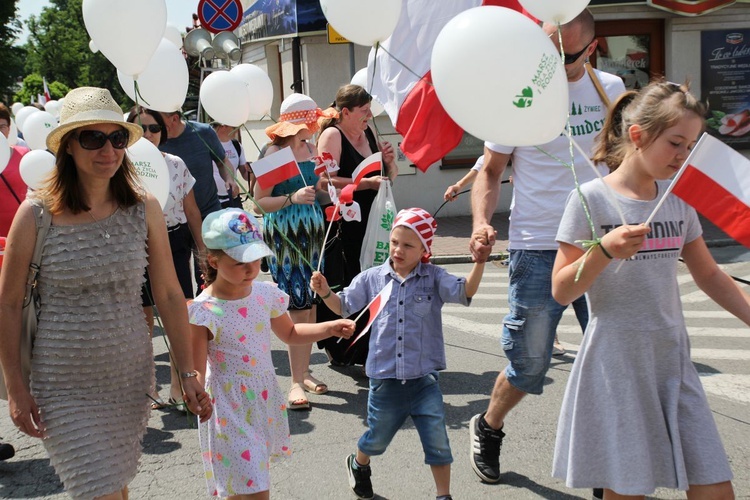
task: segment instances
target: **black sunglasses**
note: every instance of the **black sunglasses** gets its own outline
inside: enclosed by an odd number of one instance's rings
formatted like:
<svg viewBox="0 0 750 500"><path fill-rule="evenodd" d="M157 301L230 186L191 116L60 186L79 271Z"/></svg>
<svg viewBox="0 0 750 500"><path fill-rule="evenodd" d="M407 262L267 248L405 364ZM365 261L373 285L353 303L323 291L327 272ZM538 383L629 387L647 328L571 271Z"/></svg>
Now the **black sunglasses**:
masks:
<svg viewBox="0 0 750 500"><path fill-rule="evenodd" d="M79 132L76 138L83 149L90 150L96 150L102 148L106 143L108 139L115 149L122 149L126 147L129 141L129 132L125 129L119 129L108 135L98 130L84 130Z"/></svg>
<svg viewBox="0 0 750 500"><path fill-rule="evenodd" d="M564 65L568 65L572 64L578 60L581 56L589 47L593 43L595 39L592 39L589 43L585 45L583 49L573 54L564 54Z"/></svg>
<svg viewBox="0 0 750 500"><path fill-rule="evenodd" d="M151 124L147 125L141 124L144 134L148 131L154 134L160 133L162 131L162 127L158 124Z"/></svg>

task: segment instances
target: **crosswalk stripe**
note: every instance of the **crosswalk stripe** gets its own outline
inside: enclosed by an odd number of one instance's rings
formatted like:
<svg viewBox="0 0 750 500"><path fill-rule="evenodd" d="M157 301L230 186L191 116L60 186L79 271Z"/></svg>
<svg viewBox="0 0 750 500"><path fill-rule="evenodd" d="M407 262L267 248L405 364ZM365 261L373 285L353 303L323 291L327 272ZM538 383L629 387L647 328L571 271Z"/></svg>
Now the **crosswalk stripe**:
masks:
<svg viewBox="0 0 750 500"><path fill-rule="evenodd" d="M750 375L742 375L715 373L699 373L704 390L708 393L714 395L727 398L745 403L750 403Z"/></svg>
<svg viewBox="0 0 750 500"><path fill-rule="evenodd" d="M712 360L735 360L750 361L750 350L730 349L699 349L693 348L691 351L691 359Z"/></svg>

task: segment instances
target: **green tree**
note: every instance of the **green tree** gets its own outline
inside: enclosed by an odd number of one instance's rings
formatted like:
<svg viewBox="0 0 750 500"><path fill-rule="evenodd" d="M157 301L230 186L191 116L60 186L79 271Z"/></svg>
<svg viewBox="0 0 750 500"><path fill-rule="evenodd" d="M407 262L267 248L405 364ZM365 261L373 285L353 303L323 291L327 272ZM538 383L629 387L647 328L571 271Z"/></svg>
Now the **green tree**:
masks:
<svg viewBox="0 0 750 500"><path fill-rule="evenodd" d="M28 104L33 100L36 100L37 96L44 93L42 76L36 73L28 74L24 79L22 88L14 96L14 101L21 102ZM55 81L48 84L50 95L55 100L64 97L71 88L62 83Z"/></svg>
<svg viewBox="0 0 750 500"><path fill-rule="evenodd" d="M9 103L10 97L15 89L17 80L25 73L23 71L25 50L19 47L14 47L13 44L21 31L21 25L19 21L16 17L17 5L18 0L2 0L0 3L0 100Z"/></svg>
<svg viewBox="0 0 750 500"><path fill-rule="evenodd" d="M48 81L56 81L70 88L85 86L95 86L109 89L117 101L124 104L128 102L128 98L121 89L117 80L116 68L99 52L95 54L89 50L89 36L84 24L82 12L82 0L50 0L50 6L44 8L39 16L31 16L28 22L29 38L26 46L27 54L25 70L27 74L37 73L46 77Z"/></svg>

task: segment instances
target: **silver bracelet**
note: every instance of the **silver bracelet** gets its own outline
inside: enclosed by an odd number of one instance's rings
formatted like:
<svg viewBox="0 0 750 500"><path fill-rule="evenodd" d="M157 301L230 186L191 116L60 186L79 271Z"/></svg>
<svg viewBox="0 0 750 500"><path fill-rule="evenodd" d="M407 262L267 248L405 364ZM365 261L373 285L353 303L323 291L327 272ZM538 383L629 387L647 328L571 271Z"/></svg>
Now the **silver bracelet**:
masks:
<svg viewBox="0 0 750 500"><path fill-rule="evenodd" d="M184 379L195 377L197 377L198 373L194 370L189 372L184 372L180 374L180 377Z"/></svg>

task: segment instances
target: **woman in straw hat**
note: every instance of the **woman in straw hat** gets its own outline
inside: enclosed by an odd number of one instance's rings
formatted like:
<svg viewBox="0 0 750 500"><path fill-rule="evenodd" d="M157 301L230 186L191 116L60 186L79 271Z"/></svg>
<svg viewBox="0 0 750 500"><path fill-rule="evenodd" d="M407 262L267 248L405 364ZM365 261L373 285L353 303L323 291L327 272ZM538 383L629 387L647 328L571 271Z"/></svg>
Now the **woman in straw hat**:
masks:
<svg viewBox="0 0 750 500"><path fill-rule="evenodd" d="M287 146L291 148L300 169L299 175L266 189L256 185L255 194L256 201L265 212L264 239L271 245L275 255L269 259L269 269L274 281L290 296L289 311L294 323L316 323L316 303L309 285L310 279L321 258L325 227L324 215L316 198L316 186L319 180L314 171L315 165L311 158L318 155L314 145L307 142L318 129L318 119L322 116L332 116L330 112L321 111L311 98L295 92L281 103L279 122L265 129L271 141L266 157ZM288 346L292 383L288 398L289 410L309 409L309 403L305 391L321 395L329 390L327 385L310 375L309 366L312 345ZM293 244L289 243L282 235L286 236Z"/></svg>
<svg viewBox="0 0 750 500"><path fill-rule="evenodd" d="M139 298L145 265L149 267L155 296L181 373L185 400L191 410L206 420L212 412L208 397L194 376L189 326L185 301L172 264L162 211L154 197L142 191L125 150L143 135L139 125L124 122L122 111L106 89L85 87L70 91L61 110L60 125L49 134L46 147L56 154L56 167L44 186L22 204L11 227L0 283L0 324L6 325L0 333L0 357L8 390L10 415L21 432L42 439L52 464L72 498L127 499L127 485L135 475L149 413L149 399L154 383L152 348ZM21 375L19 345L24 285L36 239L35 225L42 210L51 212L52 222L43 245L38 284L42 304L33 351L30 388Z"/></svg>

